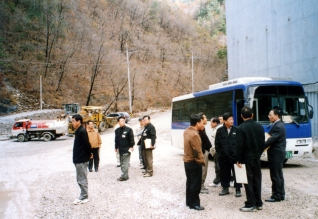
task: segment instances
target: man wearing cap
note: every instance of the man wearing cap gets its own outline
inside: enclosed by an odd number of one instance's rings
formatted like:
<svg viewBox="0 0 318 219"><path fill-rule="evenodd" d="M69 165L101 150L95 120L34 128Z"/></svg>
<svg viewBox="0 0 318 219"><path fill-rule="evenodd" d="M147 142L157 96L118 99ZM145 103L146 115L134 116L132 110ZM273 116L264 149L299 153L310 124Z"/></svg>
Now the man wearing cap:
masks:
<svg viewBox="0 0 318 219"><path fill-rule="evenodd" d="M135 133L135 137L137 137L137 142L138 142L137 144L139 148L139 154L140 166L144 166L143 167L145 166L144 163L142 155L142 149L140 141L139 141L141 137L142 132L144 129L143 122L143 118L139 118L138 120L140 124L140 127L136 128L135 131L136 135Z"/></svg>

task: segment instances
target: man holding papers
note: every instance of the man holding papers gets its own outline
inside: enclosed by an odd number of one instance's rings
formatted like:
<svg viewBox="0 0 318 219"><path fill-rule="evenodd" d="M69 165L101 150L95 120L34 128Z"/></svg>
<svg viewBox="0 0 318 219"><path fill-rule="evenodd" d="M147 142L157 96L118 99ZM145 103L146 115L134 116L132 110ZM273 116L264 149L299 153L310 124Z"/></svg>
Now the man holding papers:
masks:
<svg viewBox="0 0 318 219"><path fill-rule="evenodd" d="M147 115L143 117L143 119L144 129L141 135L141 147L143 147L143 156L146 168L145 172L143 176L144 177L152 177L153 175L153 150L155 149L156 137L156 131L155 127L151 124L150 120L150 116Z"/></svg>
<svg viewBox="0 0 318 219"><path fill-rule="evenodd" d="M261 189L261 184L262 176L260 164L260 157L264 149L264 130L262 126L258 123L253 120L253 110L249 107L243 107L241 111L241 116L244 121L237 129L237 141L236 158L237 162L236 165L240 168L242 168L242 164L245 164L246 171L248 184L244 184L247 200L244 206L240 208L241 211L248 212L259 210L262 210Z"/></svg>

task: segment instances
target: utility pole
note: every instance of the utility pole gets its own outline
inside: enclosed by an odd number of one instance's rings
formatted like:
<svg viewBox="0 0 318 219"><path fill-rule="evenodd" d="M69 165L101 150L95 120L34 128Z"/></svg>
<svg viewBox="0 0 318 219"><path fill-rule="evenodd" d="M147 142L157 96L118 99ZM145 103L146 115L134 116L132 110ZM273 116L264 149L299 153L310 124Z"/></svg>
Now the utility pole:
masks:
<svg viewBox="0 0 318 219"><path fill-rule="evenodd" d="M130 115L132 114L132 110L131 95L131 90L130 79L130 75L129 62L129 58L128 51L127 42L126 44L126 52L127 58L128 72L127 70L128 74L128 82L129 98L129 103Z"/></svg>
<svg viewBox="0 0 318 219"><path fill-rule="evenodd" d="M42 76L40 76L40 110L42 110Z"/></svg>
<svg viewBox="0 0 318 219"><path fill-rule="evenodd" d="M194 76L193 63L193 50L192 52L192 93L194 93Z"/></svg>

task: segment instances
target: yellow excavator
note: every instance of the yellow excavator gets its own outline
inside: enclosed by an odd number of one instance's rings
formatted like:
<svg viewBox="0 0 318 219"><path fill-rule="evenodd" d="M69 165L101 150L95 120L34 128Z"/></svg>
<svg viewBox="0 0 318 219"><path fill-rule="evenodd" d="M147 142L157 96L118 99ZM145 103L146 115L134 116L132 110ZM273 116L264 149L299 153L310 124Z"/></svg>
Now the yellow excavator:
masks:
<svg viewBox="0 0 318 219"><path fill-rule="evenodd" d="M100 106L84 106L80 108L78 103L74 103L70 104L63 104L65 111L65 113L68 117L68 122L69 120L68 127L68 133L73 135L75 131L73 127L71 122L72 120L72 116L76 114L80 114L83 118L83 122L84 126L86 126L86 122L90 120L94 122L96 130L97 128L99 132L102 132L106 130L106 128L113 126L117 124L117 118L114 118L106 117L105 112L105 108Z"/></svg>

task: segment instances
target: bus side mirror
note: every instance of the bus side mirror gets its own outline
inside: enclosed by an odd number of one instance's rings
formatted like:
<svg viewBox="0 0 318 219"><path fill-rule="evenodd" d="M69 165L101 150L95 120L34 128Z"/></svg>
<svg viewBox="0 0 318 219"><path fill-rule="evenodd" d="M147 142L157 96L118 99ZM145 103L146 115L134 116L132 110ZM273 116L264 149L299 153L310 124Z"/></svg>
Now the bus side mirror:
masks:
<svg viewBox="0 0 318 219"><path fill-rule="evenodd" d="M309 113L310 120L311 119L313 118L313 114L314 114L313 110L310 110Z"/></svg>

